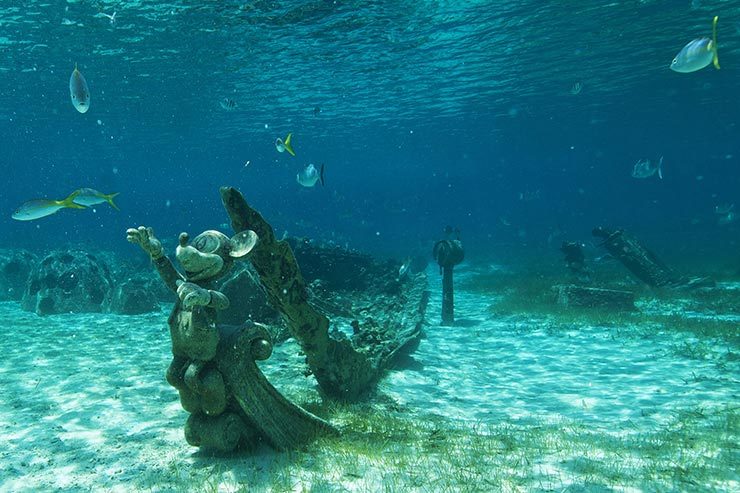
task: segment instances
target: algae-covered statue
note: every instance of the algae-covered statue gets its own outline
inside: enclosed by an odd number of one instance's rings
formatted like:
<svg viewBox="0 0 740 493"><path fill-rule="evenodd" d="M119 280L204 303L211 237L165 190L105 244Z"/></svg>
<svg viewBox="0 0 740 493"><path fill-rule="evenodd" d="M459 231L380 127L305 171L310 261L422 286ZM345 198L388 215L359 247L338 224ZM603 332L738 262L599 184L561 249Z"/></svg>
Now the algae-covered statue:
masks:
<svg viewBox="0 0 740 493"><path fill-rule="evenodd" d="M164 249L151 228L141 226L127 230L128 241L139 245L150 256L167 287L177 294L177 301L168 322L172 341L173 359L166 373L167 381L178 390L183 408L191 414L185 428L186 439L191 445L224 451L252 447L263 439L277 449L291 448L306 442L318 432L332 429L327 423L289 402L267 381L255 364L255 360L266 360L272 352L272 343L268 332L262 325L249 322L240 327L219 325L217 311L229 307L229 299L222 293L213 289L215 281L223 277L237 260L246 258L257 244L257 234L250 230L243 231L230 238L217 231L206 231L199 235L189 244L189 235L181 233L175 256L185 272L180 273L164 253Z"/></svg>

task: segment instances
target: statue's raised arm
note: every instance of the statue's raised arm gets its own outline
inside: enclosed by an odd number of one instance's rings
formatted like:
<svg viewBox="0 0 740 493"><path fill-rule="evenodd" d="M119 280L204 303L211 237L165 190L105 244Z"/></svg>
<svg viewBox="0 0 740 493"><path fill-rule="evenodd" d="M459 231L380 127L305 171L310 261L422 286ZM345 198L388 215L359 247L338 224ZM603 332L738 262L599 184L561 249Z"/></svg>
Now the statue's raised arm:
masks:
<svg viewBox="0 0 740 493"><path fill-rule="evenodd" d="M126 231L127 239L130 243L138 244L144 252L148 254L154 263L160 276L168 288L177 294L178 288L178 281L185 281L185 278L177 270L169 259L164 254L164 250L160 241L155 237L153 228L149 227L140 226L137 228L130 228Z"/></svg>

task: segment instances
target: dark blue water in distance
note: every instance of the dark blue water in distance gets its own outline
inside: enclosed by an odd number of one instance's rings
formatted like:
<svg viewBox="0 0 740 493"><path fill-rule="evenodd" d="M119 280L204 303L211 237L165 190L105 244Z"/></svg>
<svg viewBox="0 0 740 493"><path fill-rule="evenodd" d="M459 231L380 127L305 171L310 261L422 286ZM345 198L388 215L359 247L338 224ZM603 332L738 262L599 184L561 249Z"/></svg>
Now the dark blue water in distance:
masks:
<svg viewBox="0 0 740 493"><path fill-rule="evenodd" d="M737 267L738 222L720 225L714 207L740 201L740 1L461 1L45 2L19 0L0 4L2 88L0 100L1 169L5 182L0 199L0 245L41 249L74 246L140 255L125 239L126 227L150 224L162 239L218 227L227 221L217 192L220 185L236 186L282 235L282 231L398 258L429 250L447 224L459 227L470 259L547 252L555 258L562 239L589 241L593 226L624 227L665 256L729 258ZM31 222L12 221L11 214L25 200L43 197L61 199L80 186L118 193L119 213L104 204L85 211L68 210ZM711 35L711 19L718 14L720 68L679 75L668 68L673 57L691 39ZM70 102L68 80L76 63L88 82L92 97L90 111L79 115ZM326 187L301 188L295 176L307 163L326 164ZM630 174L637 159L664 157L664 178L635 179ZM292 131L296 158L276 151L274 141ZM230 97L237 107L227 112L219 102ZM115 25L99 14L117 11Z"/></svg>

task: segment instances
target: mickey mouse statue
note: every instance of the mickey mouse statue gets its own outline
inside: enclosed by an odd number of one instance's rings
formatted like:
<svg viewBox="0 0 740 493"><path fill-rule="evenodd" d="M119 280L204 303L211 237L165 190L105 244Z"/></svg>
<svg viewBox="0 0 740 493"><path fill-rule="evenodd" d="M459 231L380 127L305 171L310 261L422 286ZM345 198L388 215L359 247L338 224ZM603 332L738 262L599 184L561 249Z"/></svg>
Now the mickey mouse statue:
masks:
<svg viewBox="0 0 740 493"><path fill-rule="evenodd" d="M228 397L223 376L213 361L217 353L221 335L217 322L217 311L228 308L230 300L222 293L212 289L213 283L227 273L235 260L245 258L257 243L257 234L250 230L244 231L231 238L217 231L210 230L199 234L190 245L188 233L180 233L176 256L186 275L180 274L164 253L161 243L155 236L152 227L142 227L127 229L127 240L140 246L150 256L166 286L177 294L178 299L168 321L172 343L173 358L166 375L168 383L178 390L183 408L191 414L186 430L186 438L192 445L201 445L204 437L199 435L217 436L210 444L222 450L235 447L244 429L238 414L226 413ZM252 343L252 352L255 359L266 359L273 349L265 331L265 337ZM207 417L220 417L215 422Z"/></svg>

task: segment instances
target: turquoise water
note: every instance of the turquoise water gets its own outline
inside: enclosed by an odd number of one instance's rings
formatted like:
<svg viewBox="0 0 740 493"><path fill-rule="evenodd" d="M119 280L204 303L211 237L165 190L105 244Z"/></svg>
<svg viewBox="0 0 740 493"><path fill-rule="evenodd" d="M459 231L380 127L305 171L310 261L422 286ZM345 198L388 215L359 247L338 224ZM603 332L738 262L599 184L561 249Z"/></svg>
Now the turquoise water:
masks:
<svg viewBox="0 0 740 493"><path fill-rule="evenodd" d="M59 237L112 250L128 250L112 232L137 224L151 224L171 238L183 228L198 231L223 222L215 188L225 183L239 187L269 215L277 229L402 256L435 240L444 224L453 223L464 231L470 254L485 255L526 235L527 242L540 244L556 229L584 238L595 224L629 227L660 245L688 244L701 249L705 235L724 239L715 250L737 239L727 228L717 228L714 207L736 202L737 110L738 2L598 2L489 2L400 1L376 3L324 2L23 2L5 5L3 12L6 90L0 98L0 130L4 143L4 171L12 186L0 197L5 245L53 246ZM60 198L85 185L107 192L120 192L121 215L100 207L96 215L63 214L31 226L10 221L8 215L24 201L39 197ZM672 59L690 39L711 35L712 16L718 15L721 67L682 75L667 69ZM81 116L70 103L68 81L76 63L86 78L91 92L91 109ZM326 164L327 186L321 190L298 187L294 175L311 162ZM639 159L656 159L664 155L664 180L631 178L632 167ZM276 152L274 140L292 131L297 158ZM221 108L225 97L237 103L232 111ZM117 12L114 26L100 14Z"/></svg>

